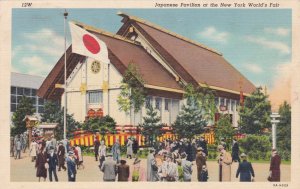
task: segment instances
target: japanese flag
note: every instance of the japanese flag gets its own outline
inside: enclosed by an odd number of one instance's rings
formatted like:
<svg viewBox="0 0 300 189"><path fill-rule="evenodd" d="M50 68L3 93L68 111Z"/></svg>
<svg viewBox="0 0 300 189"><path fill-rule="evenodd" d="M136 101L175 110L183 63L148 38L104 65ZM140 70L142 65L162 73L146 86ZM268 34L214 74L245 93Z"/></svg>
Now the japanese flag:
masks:
<svg viewBox="0 0 300 189"><path fill-rule="evenodd" d="M108 52L106 44L101 40L94 35L83 29L71 22L69 22L72 40L72 52L92 58L108 64L110 63L108 56Z"/></svg>

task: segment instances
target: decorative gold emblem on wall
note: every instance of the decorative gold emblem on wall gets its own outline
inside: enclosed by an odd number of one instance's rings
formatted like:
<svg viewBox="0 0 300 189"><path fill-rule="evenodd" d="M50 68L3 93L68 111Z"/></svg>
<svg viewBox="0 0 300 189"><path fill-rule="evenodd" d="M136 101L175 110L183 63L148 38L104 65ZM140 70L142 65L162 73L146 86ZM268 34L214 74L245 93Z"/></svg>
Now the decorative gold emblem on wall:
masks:
<svg viewBox="0 0 300 189"><path fill-rule="evenodd" d="M95 74L100 72L101 68L101 65L99 61L93 61L91 65L91 69L94 74L95 72Z"/></svg>

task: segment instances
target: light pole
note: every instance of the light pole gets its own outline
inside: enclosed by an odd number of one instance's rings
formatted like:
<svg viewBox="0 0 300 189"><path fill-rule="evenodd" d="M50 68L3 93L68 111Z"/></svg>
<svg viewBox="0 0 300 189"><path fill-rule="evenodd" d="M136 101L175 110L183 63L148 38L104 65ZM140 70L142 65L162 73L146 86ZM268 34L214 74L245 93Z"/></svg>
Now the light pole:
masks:
<svg viewBox="0 0 300 189"><path fill-rule="evenodd" d="M277 113L274 112L269 116L273 119L271 120L272 126L272 148L275 149L276 149L276 124L280 122L281 121L275 119L280 117L281 116Z"/></svg>
<svg viewBox="0 0 300 189"><path fill-rule="evenodd" d="M68 13L65 8L64 17L64 50L65 52L64 59L65 57L64 62L64 135L64 139L66 139L66 134L67 120L66 115L67 117L67 85L66 81L67 75L67 60L66 55L67 57L66 50L66 22L68 14Z"/></svg>

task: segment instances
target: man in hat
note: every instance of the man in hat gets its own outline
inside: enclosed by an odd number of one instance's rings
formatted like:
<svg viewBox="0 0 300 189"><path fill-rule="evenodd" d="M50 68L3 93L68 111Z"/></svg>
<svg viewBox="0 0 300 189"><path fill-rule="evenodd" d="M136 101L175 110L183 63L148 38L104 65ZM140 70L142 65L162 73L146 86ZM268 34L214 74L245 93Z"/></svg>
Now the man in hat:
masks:
<svg viewBox="0 0 300 189"><path fill-rule="evenodd" d="M181 156L181 164L183 171L183 181L186 182L191 182L192 170L192 164L193 166L192 162L191 162L187 160L187 156L186 153L182 153Z"/></svg>
<svg viewBox="0 0 300 189"><path fill-rule="evenodd" d="M76 168L75 155L73 151L69 151L68 156L66 159L67 164L68 176L68 181L71 182L75 182L76 180L76 175L77 173Z"/></svg>
<svg viewBox="0 0 300 189"><path fill-rule="evenodd" d="M231 170L232 158L230 154L225 150L223 145L219 145L218 148L218 152L220 153L217 159L220 167L219 172L220 179L218 179L222 182L227 181L231 181Z"/></svg>
<svg viewBox="0 0 300 189"><path fill-rule="evenodd" d="M204 153L206 157L208 156L207 143L204 137L202 136L201 135L198 145L199 148L200 146L203 150L203 154Z"/></svg>
<svg viewBox="0 0 300 189"><path fill-rule="evenodd" d="M116 161L113 160L112 155L111 153L107 153L107 156L100 169L102 169L100 170L104 173L103 176L103 181L110 182L114 182L116 178L117 172L117 165Z"/></svg>
<svg viewBox="0 0 300 189"><path fill-rule="evenodd" d="M63 142L59 142L58 153L57 151L59 163L58 167L58 171L62 171L61 170L62 167L66 172L65 161L65 157L66 151L64 150L66 150L64 146L63 147Z"/></svg>
<svg viewBox="0 0 300 189"><path fill-rule="evenodd" d="M129 176L130 172L129 167L130 166L126 164L126 160L120 160L120 166L119 164L117 169L118 177L118 181L126 181L127 183Z"/></svg>
<svg viewBox="0 0 300 189"><path fill-rule="evenodd" d="M48 168L49 175L49 179L51 183L52 181L52 172L54 176L56 182L58 182L58 176L57 178L56 168L58 164L58 159L57 155L54 150L54 148L55 147L51 146L50 145L49 154L47 154L47 161L49 165L49 170Z"/></svg>
<svg viewBox="0 0 300 189"><path fill-rule="evenodd" d="M236 173L236 177L237 179L240 173L240 182L251 182L251 174L253 178L255 177L253 168L251 163L247 161L247 157L245 153L242 153L241 156L242 162L239 163L239 166Z"/></svg>
<svg viewBox="0 0 300 189"><path fill-rule="evenodd" d="M205 153L204 153L202 148L200 147L198 147L197 150L196 158L197 172L197 178L200 183L201 179L201 172L204 164L205 166L206 164L206 158Z"/></svg>
<svg viewBox="0 0 300 189"><path fill-rule="evenodd" d="M95 161L98 161L98 153L99 151L100 141L98 140L99 139L95 137L94 146Z"/></svg>
<svg viewBox="0 0 300 189"><path fill-rule="evenodd" d="M166 159L163 163L161 167L161 169L162 177L163 181L172 182L178 181L178 172L177 165L173 162L172 157L172 156L170 153L166 155Z"/></svg>
<svg viewBox="0 0 300 189"><path fill-rule="evenodd" d="M272 150L272 155L270 165L270 177L271 177L270 181L275 182L280 182L280 170L281 158L278 154L277 150L275 149Z"/></svg>

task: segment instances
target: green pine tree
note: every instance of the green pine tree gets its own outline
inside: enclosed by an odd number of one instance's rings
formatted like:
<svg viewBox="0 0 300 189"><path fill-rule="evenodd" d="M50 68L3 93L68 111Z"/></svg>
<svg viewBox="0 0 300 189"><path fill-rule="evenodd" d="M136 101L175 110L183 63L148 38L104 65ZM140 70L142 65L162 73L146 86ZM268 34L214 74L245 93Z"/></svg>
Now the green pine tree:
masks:
<svg viewBox="0 0 300 189"><path fill-rule="evenodd" d="M147 116L143 117L143 124L138 125L142 128L142 129L141 133L145 136L147 141L150 146L153 146L153 140L157 141L156 140L156 138L162 135L162 130L163 124L160 123L161 117L157 115L159 113L150 105L147 109L146 115Z"/></svg>
<svg viewBox="0 0 300 189"><path fill-rule="evenodd" d="M44 105L44 113L42 115L41 121L43 122L54 123L57 119L58 116L59 118L60 109L61 111L60 105L58 101L54 101L48 100Z"/></svg>
<svg viewBox="0 0 300 189"><path fill-rule="evenodd" d="M286 151L290 153L291 151L291 107L286 101L281 105L280 105L279 109L280 119L279 117L280 122L277 125L277 144L279 151Z"/></svg>
<svg viewBox="0 0 300 189"><path fill-rule="evenodd" d="M261 87L258 87L250 96L246 98L244 103L244 107L241 107L239 113L240 117L239 126L241 130L242 133L251 134L262 134L264 129L272 127L271 126L270 118L271 112L271 105L267 95L264 94Z"/></svg>
<svg viewBox="0 0 300 189"><path fill-rule="evenodd" d="M35 108L34 108L32 99L28 97L24 96L22 96L20 101L16 110L17 111L13 113L13 115L12 119L13 125L11 128L11 135L14 136L22 133L26 131L26 123L22 120L24 119L26 115L33 115L35 111Z"/></svg>
<svg viewBox="0 0 300 189"><path fill-rule="evenodd" d="M226 142L226 143L230 143L232 140L235 133L235 131L231 122L230 116L227 114L223 114L225 115L221 115L220 118L217 123L215 130L214 129L215 134L215 138L217 143L219 143L221 138L224 138Z"/></svg>

